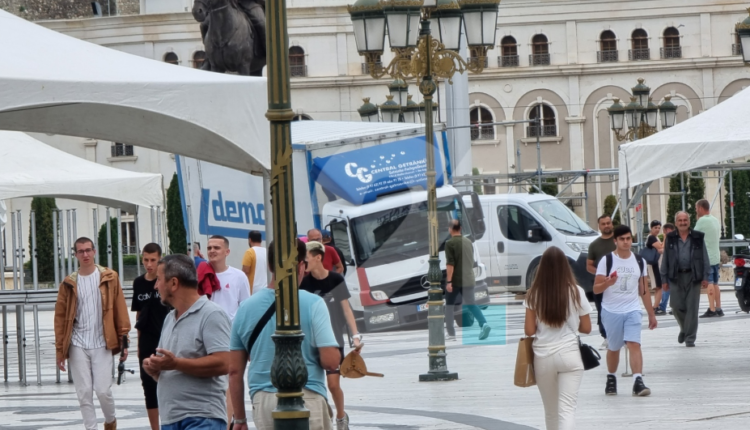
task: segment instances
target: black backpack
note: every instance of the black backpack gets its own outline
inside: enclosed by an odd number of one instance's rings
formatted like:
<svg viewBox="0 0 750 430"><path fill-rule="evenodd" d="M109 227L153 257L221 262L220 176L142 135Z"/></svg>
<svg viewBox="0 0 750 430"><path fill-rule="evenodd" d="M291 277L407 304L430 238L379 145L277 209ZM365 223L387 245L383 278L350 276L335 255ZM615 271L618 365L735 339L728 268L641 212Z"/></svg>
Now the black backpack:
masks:
<svg viewBox="0 0 750 430"><path fill-rule="evenodd" d="M612 271L613 261L612 253L609 253L605 256L606 260L606 276L610 276L610 272ZM644 269L644 262L643 258L639 255L635 253L633 253L637 261L640 270L640 274L642 274Z"/></svg>

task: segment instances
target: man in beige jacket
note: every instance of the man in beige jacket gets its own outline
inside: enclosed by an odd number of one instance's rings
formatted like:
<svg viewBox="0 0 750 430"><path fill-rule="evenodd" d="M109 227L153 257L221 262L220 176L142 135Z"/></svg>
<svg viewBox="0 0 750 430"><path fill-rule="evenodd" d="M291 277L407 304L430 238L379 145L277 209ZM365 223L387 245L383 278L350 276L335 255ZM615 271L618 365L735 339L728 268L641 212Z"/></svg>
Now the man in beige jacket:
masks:
<svg viewBox="0 0 750 430"><path fill-rule="evenodd" d="M117 272L95 264L95 246L89 238L81 237L75 241L75 252L79 265L79 270L66 277L60 285L55 309L54 328L57 365L61 371L65 371L65 360L67 359L73 379L86 430L97 430L96 413L93 402L93 392L97 394L105 419L105 430L116 430L115 406L111 390L112 378L111 374L112 356L120 353L122 348L121 338L129 333L131 326L127 307ZM122 362L127 358L127 349L123 349Z"/></svg>

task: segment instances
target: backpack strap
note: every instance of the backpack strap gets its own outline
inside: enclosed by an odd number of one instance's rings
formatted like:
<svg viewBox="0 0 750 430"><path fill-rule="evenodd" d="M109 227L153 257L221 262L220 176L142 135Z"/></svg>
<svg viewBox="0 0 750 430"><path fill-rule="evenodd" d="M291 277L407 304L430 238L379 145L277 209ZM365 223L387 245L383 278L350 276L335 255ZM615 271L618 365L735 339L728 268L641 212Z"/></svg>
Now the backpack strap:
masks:
<svg viewBox="0 0 750 430"><path fill-rule="evenodd" d="M253 346L258 337L273 315L275 314L276 300L274 300L258 322L250 336L247 347L248 356L250 354Z"/></svg>
<svg viewBox="0 0 750 430"><path fill-rule="evenodd" d="M643 276L642 275L644 268L644 262L643 258L639 255L638 254L634 254L638 264L640 270L639 274L639 278Z"/></svg>
<svg viewBox="0 0 750 430"><path fill-rule="evenodd" d="M610 276L613 264L613 258L612 253L608 253L605 257L606 265L606 276Z"/></svg>

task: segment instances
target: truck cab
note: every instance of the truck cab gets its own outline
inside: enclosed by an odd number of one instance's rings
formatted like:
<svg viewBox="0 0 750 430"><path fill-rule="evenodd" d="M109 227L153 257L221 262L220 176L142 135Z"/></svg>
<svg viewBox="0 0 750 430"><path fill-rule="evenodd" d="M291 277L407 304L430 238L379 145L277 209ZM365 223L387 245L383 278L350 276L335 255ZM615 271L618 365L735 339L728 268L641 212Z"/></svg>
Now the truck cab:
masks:
<svg viewBox="0 0 750 430"><path fill-rule="evenodd" d="M374 331L425 323L427 319L427 292L429 288L427 277L429 255L427 191L409 191L380 197L374 202L364 205L356 205L341 199L326 203L322 210L322 221L331 232L334 243L343 253L347 270L346 281L352 296L350 302L357 317L362 319L366 331ZM483 306L490 302L486 281L487 271L481 259L475 242L476 238L472 226L477 223L469 218L461 196L455 188L447 185L437 189L438 233L440 264L443 273L442 286L445 286L445 261L444 246L449 236L448 227L452 219L462 219L463 234L474 243L476 287L474 292L476 303ZM456 322L462 323L460 310L456 315Z"/></svg>
<svg viewBox="0 0 750 430"><path fill-rule="evenodd" d="M589 294L593 289L593 276L586 271L589 244L598 237L598 233L593 230L571 210L555 197L544 194L518 194L479 196L478 200L485 217L487 232L476 243L481 259L486 263L488 272L487 281L488 285L509 292L524 292L529 289L543 253L549 246L558 246L566 255L579 285ZM464 198L470 212L476 208L469 199Z"/></svg>

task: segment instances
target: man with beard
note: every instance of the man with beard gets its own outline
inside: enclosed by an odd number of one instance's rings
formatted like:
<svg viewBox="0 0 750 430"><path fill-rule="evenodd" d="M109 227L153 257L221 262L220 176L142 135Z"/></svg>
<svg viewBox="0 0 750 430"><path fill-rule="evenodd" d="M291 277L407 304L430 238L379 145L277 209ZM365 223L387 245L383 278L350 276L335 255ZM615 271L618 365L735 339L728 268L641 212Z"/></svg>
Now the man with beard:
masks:
<svg viewBox="0 0 750 430"><path fill-rule="evenodd" d="M615 251L616 244L613 238L613 224L610 215L604 214L598 218L598 225L601 236L592 242L589 246L587 261L587 269L589 273L596 275L597 268L601 259L605 256ZM599 350L606 350L608 345L607 334L601 319L602 302L603 294L594 294L595 303L597 311L597 322L600 334L604 340Z"/></svg>

